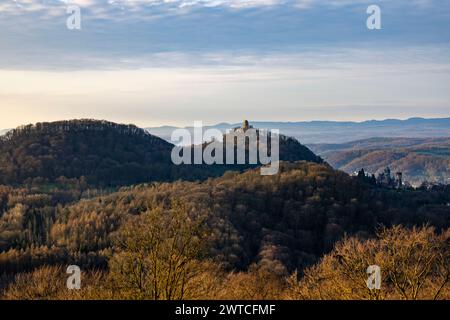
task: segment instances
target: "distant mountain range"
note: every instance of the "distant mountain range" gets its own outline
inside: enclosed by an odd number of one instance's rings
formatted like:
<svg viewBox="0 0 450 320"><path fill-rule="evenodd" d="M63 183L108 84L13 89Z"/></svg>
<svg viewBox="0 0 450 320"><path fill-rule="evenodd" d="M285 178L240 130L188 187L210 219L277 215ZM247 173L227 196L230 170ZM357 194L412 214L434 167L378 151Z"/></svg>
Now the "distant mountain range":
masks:
<svg viewBox="0 0 450 320"><path fill-rule="evenodd" d="M378 137L426 138L446 137L450 137L450 118L432 118L428 119L420 118L412 118L405 120L392 119L380 120L371 120L360 122L321 121L299 122L251 122L254 127L262 129L279 129L282 134L296 138L306 144L329 143L341 143ZM159 127L151 127L145 128L148 132L170 142L172 132L181 127L169 126L161 126ZM205 126L204 130L211 128L219 129L224 133L228 130L236 127L240 127L242 123L224 123L226 122L210 126ZM0 135L3 135L11 129L0 129ZM185 127L189 130L193 133L193 127Z"/></svg>
<svg viewBox="0 0 450 320"><path fill-rule="evenodd" d="M287 136L294 137L305 144L318 143L340 143L377 137L429 138L444 137L450 137L450 118L439 118L433 119L415 118L411 118L406 120L389 119L380 121L374 120L359 122L316 121L306 122L251 122L254 127L262 129L279 129L281 133ZM148 132L164 139L170 141L171 134L177 127L166 126L146 128ZM229 129L240 126L241 124L220 123L215 125L206 127L203 129L216 128L224 132ZM186 127L192 131L193 127Z"/></svg>
<svg viewBox="0 0 450 320"><path fill-rule="evenodd" d="M425 181L450 184L450 137L448 138L374 138L338 144L309 144L308 147L321 156L330 164L334 167L350 173L354 173L362 168L367 172L372 173L380 173L384 168L388 166L395 172L399 171L403 173L405 180L416 186Z"/></svg>

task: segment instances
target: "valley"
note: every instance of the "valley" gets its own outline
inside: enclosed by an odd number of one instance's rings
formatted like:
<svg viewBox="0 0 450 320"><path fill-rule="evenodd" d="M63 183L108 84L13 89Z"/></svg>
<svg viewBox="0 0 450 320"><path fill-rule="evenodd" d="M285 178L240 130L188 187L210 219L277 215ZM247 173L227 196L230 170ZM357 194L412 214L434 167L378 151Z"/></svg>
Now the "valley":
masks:
<svg viewBox="0 0 450 320"><path fill-rule="evenodd" d="M350 174L355 174L363 167L367 173L380 174L386 167L390 167L393 172L402 172L405 180L415 187L419 187L423 182L447 184L450 184L450 138L370 138L372 139L361 140L338 144L309 144L308 146L316 153L320 155L330 164L337 169L342 170Z"/></svg>

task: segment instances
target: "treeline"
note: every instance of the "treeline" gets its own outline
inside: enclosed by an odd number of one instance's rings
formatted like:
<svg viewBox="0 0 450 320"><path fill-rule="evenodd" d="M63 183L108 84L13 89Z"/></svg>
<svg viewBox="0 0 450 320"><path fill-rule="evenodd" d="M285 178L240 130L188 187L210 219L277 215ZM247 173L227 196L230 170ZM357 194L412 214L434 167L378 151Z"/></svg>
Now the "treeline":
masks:
<svg viewBox="0 0 450 320"><path fill-rule="evenodd" d="M80 132L88 130L91 131L109 131L114 130L120 134L125 135L146 137L151 136L144 130L139 128L134 125L127 125L119 124L103 120L103 121L87 119L82 119L78 120L61 121L51 122L47 122L25 125L9 131L0 137L1 141L10 141L25 136L25 138L31 135L44 134L56 134L62 132Z"/></svg>

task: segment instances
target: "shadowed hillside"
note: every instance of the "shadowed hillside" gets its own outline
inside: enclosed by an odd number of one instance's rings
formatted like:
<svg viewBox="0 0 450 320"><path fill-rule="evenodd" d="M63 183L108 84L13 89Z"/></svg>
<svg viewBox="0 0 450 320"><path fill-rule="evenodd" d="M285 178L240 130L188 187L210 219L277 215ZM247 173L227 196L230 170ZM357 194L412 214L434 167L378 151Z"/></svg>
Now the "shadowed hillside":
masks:
<svg viewBox="0 0 450 320"><path fill-rule="evenodd" d="M123 125L110 122L85 119L47 123L38 123L17 128L0 137L0 184L18 185L23 184L52 184L64 178L73 179L81 179L89 185L100 186L120 186L155 181L194 180L220 176L228 170L242 171L259 165L194 165L184 164L176 166L172 163L171 152L174 145L133 125ZM280 139L280 159L288 161L305 160L322 163L321 159L295 139L283 136Z"/></svg>
<svg viewBox="0 0 450 320"><path fill-rule="evenodd" d="M114 185L130 184L146 181L167 179L170 175L170 156L171 144L144 131L132 125L120 125L105 121L83 120L73 120L24 126L10 131L0 139L0 184L18 184L26 182L54 182L58 177L75 178L85 177L89 184Z"/></svg>

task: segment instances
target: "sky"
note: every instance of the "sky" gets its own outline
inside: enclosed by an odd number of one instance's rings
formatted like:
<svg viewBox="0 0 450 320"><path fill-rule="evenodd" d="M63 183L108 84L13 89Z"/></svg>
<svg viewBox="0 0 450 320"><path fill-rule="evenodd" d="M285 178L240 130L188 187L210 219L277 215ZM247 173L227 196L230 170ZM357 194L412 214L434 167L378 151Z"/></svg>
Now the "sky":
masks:
<svg viewBox="0 0 450 320"><path fill-rule="evenodd" d="M421 117L450 117L450 0L90 0L0 0L0 130L28 123L78 118L93 118L125 123L134 123L143 127L165 125L190 126L195 121L211 124L222 122L239 122L243 119L266 121L349 120ZM381 30L369 30L366 25L368 5L377 4L381 10ZM67 6L80 7L81 30L67 29Z"/></svg>

